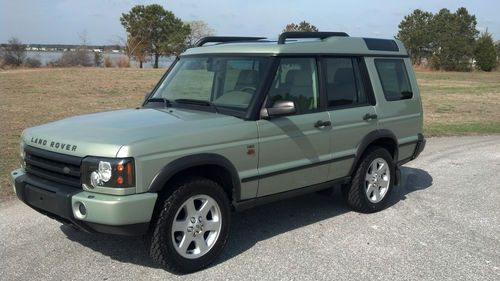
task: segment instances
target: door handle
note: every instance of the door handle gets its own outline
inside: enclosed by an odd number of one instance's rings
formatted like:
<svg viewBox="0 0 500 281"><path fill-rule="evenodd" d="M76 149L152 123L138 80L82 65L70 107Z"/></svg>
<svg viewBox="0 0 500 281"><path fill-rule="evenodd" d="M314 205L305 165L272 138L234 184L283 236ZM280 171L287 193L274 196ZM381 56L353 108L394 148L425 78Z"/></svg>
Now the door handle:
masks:
<svg viewBox="0 0 500 281"><path fill-rule="evenodd" d="M368 120L366 121L376 119L378 118L378 115L376 114L372 114L368 113L363 116L363 120Z"/></svg>
<svg viewBox="0 0 500 281"><path fill-rule="evenodd" d="M330 126L331 126L331 122L329 121L318 120L314 125L314 127L319 128Z"/></svg>

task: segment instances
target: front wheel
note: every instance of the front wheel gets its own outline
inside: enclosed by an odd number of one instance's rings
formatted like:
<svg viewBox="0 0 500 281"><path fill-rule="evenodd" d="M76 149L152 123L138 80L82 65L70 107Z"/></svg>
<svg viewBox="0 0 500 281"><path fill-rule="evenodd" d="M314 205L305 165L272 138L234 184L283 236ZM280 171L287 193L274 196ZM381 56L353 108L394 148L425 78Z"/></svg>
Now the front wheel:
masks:
<svg viewBox="0 0 500 281"><path fill-rule="evenodd" d="M156 224L151 228L149 251L153 260L172 272L187 273L193 272L208 266L219 255L226 243L228 237L230 222L230 213L229 201L223 189L216 183L210 180L202 178L194 178L178 184L174 192L161 204L157 214Z"/></svg>
<svg viewBox="0 0 500 281"><path fill-rule="evenodd" d="M372 147L367 150L355 173L350 186L344 186L343 192L349 206L353 209L360 212L367 213L376 212L384 208L388 201L394 185L395 167L391 155L386 149L379 147Z"/></svg>

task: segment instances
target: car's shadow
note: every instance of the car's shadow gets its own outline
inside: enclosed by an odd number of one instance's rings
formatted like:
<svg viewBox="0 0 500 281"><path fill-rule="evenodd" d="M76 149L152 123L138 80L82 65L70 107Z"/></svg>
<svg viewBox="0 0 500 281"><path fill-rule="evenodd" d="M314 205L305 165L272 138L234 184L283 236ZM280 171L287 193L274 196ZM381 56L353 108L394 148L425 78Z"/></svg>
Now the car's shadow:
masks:
<svg viewBox="0 0 500 281"><path fill-rule="evenodd" d="M329 197L316 194L311 194L261 206L253 209L232 215L232 224L228 244L216 263L221 263L244 252L254 246L257 242L265 240L274 236L340 215L350 211L337 190L334 197ZM145 250L142 240L138 237L127 237L99 234L89 234L75 229L71 227L62 225L61 230L70 240L74 241L121 262L130 263L157 268L158 266L152 262ZM392 206L402 200L406 199L409 193L431 187L433 178L426 171L414 168L402 167L401 171L402 177L401 184L395 188L389 202L388 207Z"/></svg>

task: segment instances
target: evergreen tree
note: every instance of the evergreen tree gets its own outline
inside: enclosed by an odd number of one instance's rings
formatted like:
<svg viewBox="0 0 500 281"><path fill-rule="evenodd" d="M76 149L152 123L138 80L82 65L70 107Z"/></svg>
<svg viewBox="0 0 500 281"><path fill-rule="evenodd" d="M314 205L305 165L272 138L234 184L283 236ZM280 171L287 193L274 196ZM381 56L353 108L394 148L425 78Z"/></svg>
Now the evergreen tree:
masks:
<svg viewBox="0 0 500 281"><path fill-rule="evenodd" d="M160 55L175 55L183 51L187 46L187 37L191 31L189 25L184 23L171 12L165 10L161 5L155 4L145 6L143 5L138 5L132 8L129 13L122 14L120 21L128 33L128 37L142 44L147 44L149 53L154 56L154 68L158 68L158 63Z"/></svg>
<svg viewBox="0 0 500 281"><path fill-rule="evenodd" d="M493 70L496 66L497 62L497 54L495 46L491 34L487 31L483 33L478 39L475 48L474 55L476 62L476 66L480 69L484 71L489 71Z"/></svg>
<svg viewBox="0 0 500 281"><path fill-rule="evenodd" d="M282 32L317 32L319 31L317 27L308 22L304 21L303 21L298 24L292 23L286 25Z"/></svg>
<svg viewBox="0 0 500 281"><path fill-rule="evenodd" d="M479 33L476 28L477 21L475 16L469 14L466 8L459 8L455 13L451 13L448 9L442 9L436 14L423 11L417 9L411 14L405 17L399 26L399 31L397 36L406 46L414 63L419 65L424 57L431 62L432 67L436 69L441 69L449 71L470 71L474 52L475 41Z"/></svg>
<svg viewBox="0 0 500 281"><path fill-rule="evenodd" d="M432 13L423 11L419 9L415 9L412 14L405 16L403 20L399 25L399 30L397 38L403 42L409 53L413 64L421 65L423 58L429 58L431 53L432 34L430 30L432 18L433 17Z"/></svg>

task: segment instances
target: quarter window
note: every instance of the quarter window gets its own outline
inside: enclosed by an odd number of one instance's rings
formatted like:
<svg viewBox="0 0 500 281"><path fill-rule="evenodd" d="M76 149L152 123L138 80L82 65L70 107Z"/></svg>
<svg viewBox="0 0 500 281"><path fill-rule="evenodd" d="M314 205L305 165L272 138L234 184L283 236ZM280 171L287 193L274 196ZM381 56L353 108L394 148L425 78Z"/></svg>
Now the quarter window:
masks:
<svg viewBox="0 0 500 281"><path fill-rule="evenodd" d="M411 99L413 95L411 87L405 65L403 60L399 59L376 59L375 64L383 89L385 97L387 101L396 101L406 99Z"/></svg>

